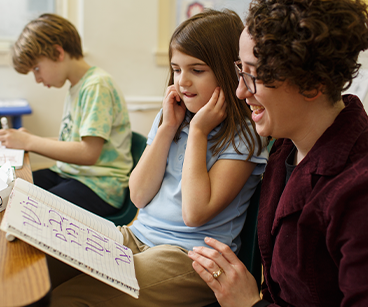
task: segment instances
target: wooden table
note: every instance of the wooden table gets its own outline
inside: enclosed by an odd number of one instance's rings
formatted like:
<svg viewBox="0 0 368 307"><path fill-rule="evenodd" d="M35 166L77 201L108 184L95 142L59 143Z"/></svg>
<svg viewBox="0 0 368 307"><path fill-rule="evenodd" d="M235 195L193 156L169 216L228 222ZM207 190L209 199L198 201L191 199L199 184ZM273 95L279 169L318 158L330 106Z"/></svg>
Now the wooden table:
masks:
<svg viewBox="0 0 368 307"><path fill-rule="evenodd" d="M25 306L29 305L36 306L44 306L48 304L50 293L51 285L47 266L46 257L44 253L18 239L12 242L8 242L5 237L5 232L0 231L0 307L11 306ZM16 170L16 176L24 179L32 183L33 181L30 162L28 153L25 153L23 168ZM5 211L0 213L0 222L2 219Z"/></svg>

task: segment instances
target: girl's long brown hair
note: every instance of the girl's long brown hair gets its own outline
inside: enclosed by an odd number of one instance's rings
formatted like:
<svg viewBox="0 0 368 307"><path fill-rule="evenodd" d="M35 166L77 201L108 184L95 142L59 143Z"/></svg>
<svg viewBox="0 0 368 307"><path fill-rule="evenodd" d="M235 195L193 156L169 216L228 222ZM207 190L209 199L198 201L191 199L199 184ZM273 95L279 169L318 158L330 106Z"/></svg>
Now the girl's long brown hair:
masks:
<svg viewBox="0 0 368 307"><path fill-rule="evenodd" d="M234 66L234 61L238 60L239 46L239 39L244 27L240 17L234 12L230 10L219 11L208 9L181 23L172 36L169 47L169 58L171 62L173 50L174 49L205 62L213 71L219 85L224 93L227 104L227 117L222 123L220 130L210 139L215 143L211 148L213 154L217 154L226 149L231 143L237 153L240 153L235 142L235 136L238 132L241 140L247 145L249 152L248 159L252 156L255 150L255 144L258 143L258 154L260 154L262 147L261 139L256 132L256 141L249 128L246 119L250 120L255 131L255 125L251 118L251 112L244 100L240 100L235 96L238 81ZM187 111L188 116L184 119L175 136L173 141L177 142L183 128L188 125L194 114ZM174 84L174 75L173 70L170 65L170 76L168 85ZM160 123L162 123L162 116Z"/></svg>

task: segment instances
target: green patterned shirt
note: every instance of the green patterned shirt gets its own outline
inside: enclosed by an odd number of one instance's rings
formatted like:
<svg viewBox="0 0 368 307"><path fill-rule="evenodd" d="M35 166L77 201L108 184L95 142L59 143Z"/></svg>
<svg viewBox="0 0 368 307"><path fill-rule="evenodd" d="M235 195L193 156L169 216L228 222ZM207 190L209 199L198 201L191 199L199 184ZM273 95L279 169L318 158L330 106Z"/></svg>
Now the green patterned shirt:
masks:
<svg viewBox="0 0 368 307"><path fill-rule="evenodd" d="M70 89L65 101L63 116L58 140L65 141L81 141L82 137L91 136L105 139L101 154L96 164L90 166L70 164L58 161L51 169L64 177L71 177L81 182L90 188L102 199L116 208L120 208L123 202L124 190L128 185L129 174L133 164L131 153L131 133L129 117L125 101L121 92L110 75L98 67L91 67L79 82Z"/></svg>

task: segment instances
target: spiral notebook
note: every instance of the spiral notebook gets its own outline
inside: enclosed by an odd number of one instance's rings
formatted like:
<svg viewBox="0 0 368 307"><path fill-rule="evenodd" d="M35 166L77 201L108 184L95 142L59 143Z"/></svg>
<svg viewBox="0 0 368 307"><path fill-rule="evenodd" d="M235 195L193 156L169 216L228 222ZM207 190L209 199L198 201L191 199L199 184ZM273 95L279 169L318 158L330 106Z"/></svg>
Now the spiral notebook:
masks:
<svg viewBox="0 0 368 307"><path fill-rule="evenodd" d="M54 257L109 285L137 298L139 294L139 287L135 274L132 250L123 245L123 237L120 232L112 222L100 217L69 202L20 178L16 178L1 225L1 229Z"/></svg>

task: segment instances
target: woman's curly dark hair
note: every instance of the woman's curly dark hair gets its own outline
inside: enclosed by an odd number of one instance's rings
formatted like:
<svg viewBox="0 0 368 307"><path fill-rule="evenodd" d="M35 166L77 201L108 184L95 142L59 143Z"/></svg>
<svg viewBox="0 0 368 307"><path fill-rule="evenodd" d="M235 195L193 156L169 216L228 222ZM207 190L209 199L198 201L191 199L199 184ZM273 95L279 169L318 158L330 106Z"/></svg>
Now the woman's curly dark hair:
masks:
<svg viewBox="0 0 368 307"><path fill-rule="evenodd" d="M287 80L300 89L300 93L308 97L314 97L320 89L334 103L341 99L341 92L347 89L357 75L361 64L357 63L359 52L368 48L368 19L367 4L360 0L253 0L246 18L246 26L255 43L254 54L257 59L257 77L267 85L277 81L283 81Z"/></svg>

